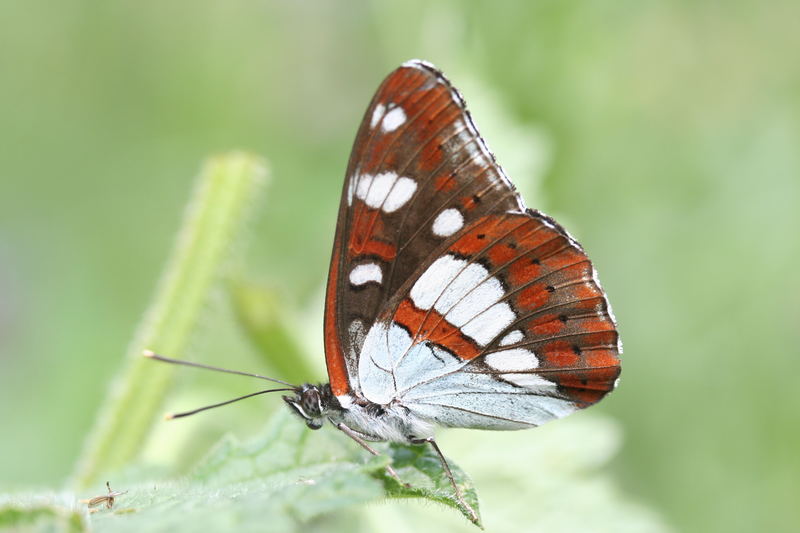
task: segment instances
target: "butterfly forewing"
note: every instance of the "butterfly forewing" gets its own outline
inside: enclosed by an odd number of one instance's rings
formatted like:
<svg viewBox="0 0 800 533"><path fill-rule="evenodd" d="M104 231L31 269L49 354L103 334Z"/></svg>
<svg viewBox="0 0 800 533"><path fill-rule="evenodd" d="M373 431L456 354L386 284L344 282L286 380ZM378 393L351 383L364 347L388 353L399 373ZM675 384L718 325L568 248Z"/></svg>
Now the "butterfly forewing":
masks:
<svg viewBox="0 0 800 533"><path fill-rule="evenodd" d="M438 70L424 62L414 61L404 65L389 75L380 87L368 108L357 135L347 172L340 208L326 301L326 358L333 389L338 396L351 388L348 377L354 375L365 334L405 282L419 273L422 264L454 235L477 219L490 213L524 209L518 196L480 137L458 93Z"/></svg>
<svg viewBox="0 0 800 533"><path fill-rule="evenodd" d="M595 402L612 389L619 374L619 346L615 323L593 267L582 248L552 219L524 205L482 141L461 99L441 73L423 62L410 62L388 76L376 94L361 125L349 165L340 211L326 303L326 354L333 391L337 396L353 390L375 404L399 401L417 415L450 426L513 429L534 426Z"/></svg>

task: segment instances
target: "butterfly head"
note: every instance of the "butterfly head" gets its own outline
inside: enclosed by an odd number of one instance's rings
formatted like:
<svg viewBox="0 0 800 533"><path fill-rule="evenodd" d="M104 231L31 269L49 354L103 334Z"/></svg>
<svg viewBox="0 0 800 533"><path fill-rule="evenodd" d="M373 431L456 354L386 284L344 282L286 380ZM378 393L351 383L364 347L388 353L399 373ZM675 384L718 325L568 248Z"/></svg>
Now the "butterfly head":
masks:
<svg viewBox="0 0 800 533"><path fill-rule="evenodd" d="M294 412L303 418L310 429L320 429L324 423L326 414L329 409L330 399L332 397L329 386L325 385L317 386L318 385L305 384L298 388L294 396L283 396L284 401L291 407Z"/></svg>

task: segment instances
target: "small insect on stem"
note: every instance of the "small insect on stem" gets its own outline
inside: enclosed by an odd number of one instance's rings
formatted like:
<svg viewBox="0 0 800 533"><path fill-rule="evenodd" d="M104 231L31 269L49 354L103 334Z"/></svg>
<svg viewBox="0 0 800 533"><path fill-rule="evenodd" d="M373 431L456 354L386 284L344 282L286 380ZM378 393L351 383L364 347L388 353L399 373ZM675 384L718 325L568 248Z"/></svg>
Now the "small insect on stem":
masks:
<svg viewBox="0 0 800 533"><path fill-rule="evenodd" d="M120 492L112 490L108 481L106 483L108 494L94 497L89 499L84 499L80 500L80 503L86 503L90 511L88 512L93 513L98 511L97 507L105 503L106 509L111 509L115 502L116 497L126 494L129 491Z"/></svg>

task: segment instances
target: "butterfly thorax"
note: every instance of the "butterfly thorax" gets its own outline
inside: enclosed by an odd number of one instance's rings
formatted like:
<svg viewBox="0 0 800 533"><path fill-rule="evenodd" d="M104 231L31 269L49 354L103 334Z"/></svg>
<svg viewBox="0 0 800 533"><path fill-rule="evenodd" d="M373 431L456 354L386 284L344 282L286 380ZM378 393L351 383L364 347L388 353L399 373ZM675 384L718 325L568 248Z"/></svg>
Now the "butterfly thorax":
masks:
<svg viewBox="0 0 800 533"><path fill-rule="evenodd" d="M346 395L335 398L341 407L340 411L332 413L328 417L333 424L343 423L366 440L407 443L434 436L434 425L430 422L417 416L401 403L396 400L384 405L371 402L356 394L351 392Z"/></svg>
<svg viewBox="0 0 800 533"><path fill-rule="evenodd" d="M333 425L343 424L364 439L372 441L386 441L406 443L419 439L433 436L433 425L429 422L417 417L401 404L394 402L387 405L379 405L351 393L340 397L333 395L329 384L316 385L306 384L297 389L295 396L284 396L283 398L296 414L303 418L310 429L320 429L327 418Z"/></svg>

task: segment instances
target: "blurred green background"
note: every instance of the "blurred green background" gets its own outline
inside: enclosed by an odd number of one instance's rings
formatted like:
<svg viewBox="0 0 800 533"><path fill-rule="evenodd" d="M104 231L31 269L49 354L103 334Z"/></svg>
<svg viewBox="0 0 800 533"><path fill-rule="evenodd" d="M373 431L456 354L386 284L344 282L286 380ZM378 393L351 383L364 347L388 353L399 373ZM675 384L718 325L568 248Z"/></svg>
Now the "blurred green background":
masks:
<svg viewBox="0 0 800 533"><path fill-rule="evenodd" d="M269 158L273 178L252 227L243 272L252 281L277 288L288 321L305 334L317 373L308 379L323 379L320 307L344 168L360 117L383 76L403 61L417 56L434 62L461 88L488 142L532 205L558 217L579 238L594 258L619 320L625 351L621 388L594 410L618 421L624 444L609 468L623 491L682 531L791 531L800 523L800 404L794 379L800 372L800 240L796 236L800 223L800 6L793 2L419 2L36 2L0 3L0 436L0 490L61 484L69 472L160 273L201 160L229 148L248 148ZM189 357L256 371L262 363L235 323L223 294L209 312ZM275 398L187 423L213 440L228 429L241 436L258 429L261 410ZM252 389L249 384L191 375L179 389L190 406ZM557 423L568 427L587 413Z"/></svg>

